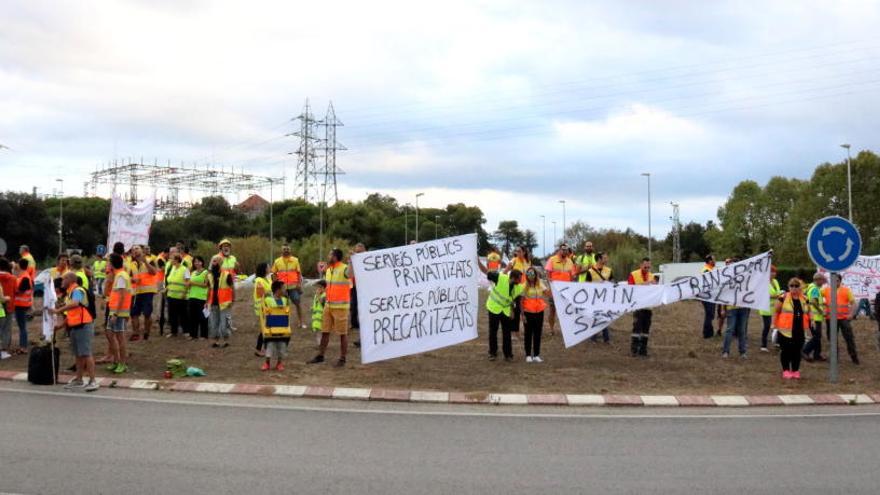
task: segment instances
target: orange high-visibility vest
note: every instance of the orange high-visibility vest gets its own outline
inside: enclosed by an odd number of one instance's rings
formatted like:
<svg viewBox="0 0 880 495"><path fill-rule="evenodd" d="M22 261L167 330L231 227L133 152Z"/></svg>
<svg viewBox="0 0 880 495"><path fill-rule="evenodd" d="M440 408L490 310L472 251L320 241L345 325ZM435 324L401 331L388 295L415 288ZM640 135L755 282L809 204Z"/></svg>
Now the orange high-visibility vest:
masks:
<svg viewBox="0 0 880 495"><path fill-rule="evenodd" d="M643 270L639 269L634 271L629 274L633 277L634 285L639 285L652 284L654 280L654 276L652 272L648 272L647 275L643 275L642 271Z"/></svg>
<svg viewBox="0 0 880 495"><path fill-rule="evenodd" d="M551 280L568 282L574 280L574 272L576 268L575 264L571 258L566 258L563 262L558 255L552 255L548 261L545 268L548 273Z"/></svg>
<svg viewBox="0 0 880 495"><path fill-rule="evenodd" d="M326 295L327 293L327 306L334 309L349 308L350 304L350 280L347 273L348 267L345 263L338 262L331 265L326 269L325 276L325 280L327 284Z"/></svg>
<svg viewBox="0 0 880 495"><path fill-rule="evenodd" d="M158 292L159 279L158 272L154 274L150 274L146 263L142 264L138 262L136 273L134 273L131 280L134 289L137 294L148 293L154 293Z"/></svg>
<svg viewBox="0 0 880 495"><path fill-rule="evenodd" d="M27 270L17 278L16 286L16 290L14 298L14 307L19 308L32 308L33 300L34 279ZM20 291L17 289L21 286L21 282L26 279L30 281L29 290L24 291Z"/></svg>
<svg viewBox="0 0 880 495"><path fill-rule="evenodd" d="M498 253L492 252L487 255L487 267L489 271L499 271L501 264L501 257Z"/></svg>
<svg viewBox="0 0 880 495"><path fill-rule="evenodd" d="M529 313L540 313L544 311L547 303L544 298L545 286L539 281L536 286L526 285L526 286L522 295L522 310Z"/></svg>
<svg viewBox="0 0 880 495"><path fill-rule="evenodd" d="M791 294L787 294L778 313L776 313L774 321L774 326L787 337L791 337L791 332L793 327L794 317L794 309L793 300ZM799 299L803 310L802 319L802 329L805 331L810 328L810 324L809 307L807 302L803 295Z"/></svg>
<svg viewBox="0 0 880 495"><path fill-rule="evenodd" d="M272 267L276 268L276 273L278 280L284 282L288 289L299 286L301 281L301 277L298 260L294 257L286 259L282 256L277 259Z"/></svg>
<svg viewBox="0 0 880 495"><path fill-rule="evenodd" d="M66 311L66 322L69 328L78 327L92 322L93 318L87 309L88 299L88 295L85 290L74 283L68 288L67 293L68 300L71 300L73 292L77 290L81 291L83 296L83 302L81 302L77 308Z"/></svg>
<svg viewBox="0 0 880 495"><path fill-rule="evenodd" d="M849 319L850 309L850 302L853 297L851 291L848 287L840 286L842 287L837 287L837 320L845 320ZM831 308L830 285L825 285L822 290L822 295L825 302L825 314L826 318L831 318L830 312Z"/></svg>
<svg viewBox="0 0 880 495"><path fill-rule="evenodd" d="M129 317L132 301L132 286L131 279L127 271L123 268L114 271L113 282L110 288L110 298L108 304L109 311L119 317ZM112 288L116 283L117 277L122 277L126 282L126 289L121 293L117 290Z"/></svg>

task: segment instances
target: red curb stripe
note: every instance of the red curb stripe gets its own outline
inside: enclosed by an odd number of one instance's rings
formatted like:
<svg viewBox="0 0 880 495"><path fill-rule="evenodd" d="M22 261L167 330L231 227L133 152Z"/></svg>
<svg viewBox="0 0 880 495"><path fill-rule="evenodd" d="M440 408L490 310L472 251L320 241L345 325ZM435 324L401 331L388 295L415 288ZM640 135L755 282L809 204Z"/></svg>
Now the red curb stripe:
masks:
<svg viewBox="0 0 880 495"><path fill-rule="evenodd" d="M274 386L270 386L257 384L237 384L228 392L234 394L239 394L252 395L257 394L270 395L274 393ZM268 393L267 394L266 389L269 389Z"/></svg>
<svg viewBox="0 0 880 495"><path fill-rule="evenodd" d="M684 395L680 396L675 396L678 401L680 406L687 407L713 407L716 405L713 400L708 396L696 395Z"/></svg>
<svg viewBox="0 0 880 495"><path fill-rule="evenodd" d="M305 391L303 395L304 397L321 398L331 398L333 394L333 387L315 386L308 386Z"/></svg>
<svg viewBox="0 0 880 495"><path fill-rule="evenodd" d="M745 396L746 400L748 401L750 406L780 406L784 404L778 395L754 395L752 396Z"/></svg>
<svg viewBox="0 0 880 495"><path fill-rule="evenodd" d="M816 405L844 405L848 403L845 400L839 396L834 394L821 394L817 395L809 395Z"/></svg>
<svg viewBox="0 0 880 495"><path fill-rule="evenodd" d="M13 371L0 371L0 379L7 380L12 380L14 376L21 372Z"/></svg>
<svg viewBox="0 0 880 495"><path fill-rule="evenodd" d="M876 403L880 403L880 394L876 393L871 393L873 394L865 394L870 398Z"/></svg>
<svg viewBox="0 0 880 495"><path fill-rule="evenodd" d="M527 395L527 404L540 405L557 405L564 406L568 404L565 395L559 394L531 394Z"/></svg>
<svg viewBox="0 0 880 495"><path fill-rule="evenodd" d="M450 392L449 397L449 403L466 404L483 404L488 403L488 394L482 393L472 393L454 392Z"/></svg>
<svg viewBox="0 0 880 495"><path fill-rule="evenodd" d="M642 406L643 404L641 396L637 395L604 395L605 404L608 406Z"/></svg>
<svg viewBox="0 0 880 495"><path fill-rule="evenodd" d="M369 400L390 401L408 402L410 399L411 391L407 390L383 389L374 389L371 390Z"/></svg>

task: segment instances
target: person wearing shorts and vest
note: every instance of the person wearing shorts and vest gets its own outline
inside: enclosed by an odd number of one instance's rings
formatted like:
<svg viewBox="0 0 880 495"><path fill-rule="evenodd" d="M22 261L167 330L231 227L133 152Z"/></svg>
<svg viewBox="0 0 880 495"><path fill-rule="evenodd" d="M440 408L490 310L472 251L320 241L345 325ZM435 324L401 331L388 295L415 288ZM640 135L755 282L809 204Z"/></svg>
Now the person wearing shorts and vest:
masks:
<svg viewBox="0 0 880 495"><path fill-rule="evenodd" d="M93 319L87 310L88 298L86 291L77 285L78 277L74 272L66 272L63 277L62 285L66 295L65 305L49 311L54 314L64 314L72 352L76 359L76 376L64 387L68 389L80 388L89 391L96 391L99 387L95 378L95 364L92 352L92 341L94 334ZM90 378L87 383L83 381L84 372Z"/></svg>
<svg viewBox="0 0 880 495"><path fill-rule="evenodd" d="M125 269L122 257L115 253L110 255L110 264L113 271L113 280L107 305L110 312L110 316L107 333L110 344L110 353L113 361L107 366L107 370L119 374L127 372L127 344L125 336L126 325L130 318L134 295L134 291L129 272Z"/></svg>
<svg viewBox="0 0 880 495"><path fill-rule="evenodd" d="M282 255L273 262L272 269L274 279L285 283L287 297L290 301L291 310L295 309L301 328L306 329L303 317L301 304L302 286L302 275L300 263L298 258L292 255L290 247L287 243L282 246Z"/></svg>
<svg viewBox="0 0 880 495"><path fill-rule="evenodd" d="M339 367L345 367L346 361L348 339L350 300L350 276L349 267L342 262L343 254L341 249L333 248L328 255L328 264L325 271L324 278L327 285L326 302L322 319L322 333L319 354L306 364L315 364L324 362L326 350L328 346L331 333L340 336L340 357L334 366Z"/></svg>

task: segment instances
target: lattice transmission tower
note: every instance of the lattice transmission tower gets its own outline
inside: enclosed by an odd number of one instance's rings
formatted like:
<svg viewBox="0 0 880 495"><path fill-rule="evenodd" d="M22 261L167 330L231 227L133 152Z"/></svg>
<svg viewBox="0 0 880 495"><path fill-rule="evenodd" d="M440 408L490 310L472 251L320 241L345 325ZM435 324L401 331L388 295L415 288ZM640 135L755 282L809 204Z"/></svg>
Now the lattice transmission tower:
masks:
<svg viewBox="0 0 880 495"><path fill-rule="evenodd" d="M336 116L335 111L331 101L324 119L316 119L311 110L310 101L306 100L303 110L294 120L299 122L299 130L287 135L299 138L299 147L291 153L297 157L293 192L293 196L311 203L335 202L338 198L337 176L345 173L337 165L337 152L348 149L336 141L337 127L344 125Z"/></svg>

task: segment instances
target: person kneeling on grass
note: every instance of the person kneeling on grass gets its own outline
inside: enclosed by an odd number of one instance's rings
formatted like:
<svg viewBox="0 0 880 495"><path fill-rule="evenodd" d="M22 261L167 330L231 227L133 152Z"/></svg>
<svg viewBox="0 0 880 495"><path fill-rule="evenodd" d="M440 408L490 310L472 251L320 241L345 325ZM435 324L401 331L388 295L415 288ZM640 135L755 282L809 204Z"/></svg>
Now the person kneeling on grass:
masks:
<svg viewBox="0 0 880 495"><path fill-rule="evenodd" d="M274 281L271 286L272 293L264 298L262 304L262 316L260 320L265 352L265 361L261 367L262 371L268 371L271 367L271 359L275 358L276 363L275 370L280 371L285 370L281 360L286 356L291 334L289 313L290 309L290 301L286 296L286 284L281 281Z"/></svg>

